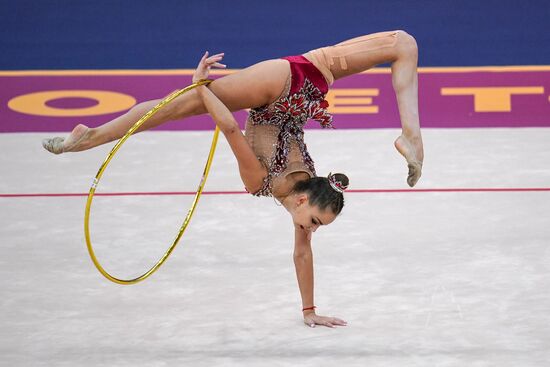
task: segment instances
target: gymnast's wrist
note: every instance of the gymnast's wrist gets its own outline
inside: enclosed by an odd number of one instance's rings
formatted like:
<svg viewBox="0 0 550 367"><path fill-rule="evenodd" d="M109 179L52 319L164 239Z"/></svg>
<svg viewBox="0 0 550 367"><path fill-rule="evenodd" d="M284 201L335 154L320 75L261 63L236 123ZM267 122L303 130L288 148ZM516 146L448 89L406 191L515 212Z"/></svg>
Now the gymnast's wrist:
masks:
<svg viewBox="0 0 550 367"><path fill-rule="evenodd" d="M193 78L192 81L193 84L199 83L205 81L209 80L206 78L198 78L200 79Z"/></svg>
<svg viewBox="0 0 550 367"><path fill-rule="evenodd" d="M316 306L312 306L308 307L304 307L302 310L304 316L311 314L315 314L315 312Z"/></svg>

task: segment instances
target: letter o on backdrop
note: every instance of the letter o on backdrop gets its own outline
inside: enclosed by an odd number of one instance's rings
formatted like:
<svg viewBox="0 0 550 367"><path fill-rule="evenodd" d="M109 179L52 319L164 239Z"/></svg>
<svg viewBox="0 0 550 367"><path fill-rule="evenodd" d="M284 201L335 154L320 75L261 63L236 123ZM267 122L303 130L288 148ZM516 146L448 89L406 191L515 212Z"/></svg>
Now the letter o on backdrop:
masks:
<svg viewBox="0 0 550 367"><path fill-rule="evenodd" d="M8 107L16 112L33 115L58 117L75 116L90 116L108 114L123 111L128 109L136 104L135 98L126 94L109 91L93 90L57 90L38 92L17 96L8 102ZM96 105L90 107L80 108L60 108L48 106L49 101L62 98L79 98L92 99L97 101Z"/></svg>

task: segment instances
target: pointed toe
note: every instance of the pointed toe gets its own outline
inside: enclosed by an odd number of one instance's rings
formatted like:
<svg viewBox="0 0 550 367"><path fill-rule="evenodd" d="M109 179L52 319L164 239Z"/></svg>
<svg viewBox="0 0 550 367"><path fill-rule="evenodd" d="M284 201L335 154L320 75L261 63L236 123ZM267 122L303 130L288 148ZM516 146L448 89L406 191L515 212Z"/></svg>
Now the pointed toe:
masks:
<svg viewBox="0 0 550 367"><path fill-rule="evenodd" d="M64 152L64 138L59 137L55 137L53 138L43 139L42 142L43 147L48 151L54 154L60 154Z"/></svg>

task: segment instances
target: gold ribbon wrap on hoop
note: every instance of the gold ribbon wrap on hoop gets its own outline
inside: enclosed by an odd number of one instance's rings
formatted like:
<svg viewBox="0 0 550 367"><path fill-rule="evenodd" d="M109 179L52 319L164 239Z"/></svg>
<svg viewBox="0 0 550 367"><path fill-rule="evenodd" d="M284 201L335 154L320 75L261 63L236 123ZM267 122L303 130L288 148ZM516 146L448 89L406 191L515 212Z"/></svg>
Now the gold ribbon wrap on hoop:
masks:
<svg viewBox="0 0 550 367"><path fill-rule="evenodd" d="M89 228L90 210L95 191L101 177L107 166L122 145L133 133L159 110L179 96L198 86L209 84L212 80L202 80L179 90L174 92L165 98L138 120L116 144L112 149L97 172L90 189L86 205L84 223L85 237L89 254L94 264L101 274L111 281L123 285L128 285L137 283L147 278L155 272L168 258L176 246L186 229L194 212L205 185L214 155L217 143L219 132L218 126L215 130L210 150L200 183L190 208L177 235L172 244L158 262L146 272L137 278L125 280L114 277L107 272L101 265L95 255L91 241Z"/></svg>

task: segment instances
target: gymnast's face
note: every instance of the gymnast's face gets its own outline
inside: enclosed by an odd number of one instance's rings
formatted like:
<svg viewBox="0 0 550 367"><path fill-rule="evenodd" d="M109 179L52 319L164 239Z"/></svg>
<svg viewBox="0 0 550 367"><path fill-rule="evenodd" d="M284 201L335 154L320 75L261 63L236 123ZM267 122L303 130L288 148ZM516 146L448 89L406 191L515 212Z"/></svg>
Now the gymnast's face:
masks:
<svg viewBox="0 0 550 367"><path fill-rule="evenodd" d="M316 205L310 205L307 194L300 194L295 199L295 203L296 205L294 209L291 213L295 226L307 231L314 232L321 226L330 224L335 220L336 216L329 208L322 210Z"/></svg>

